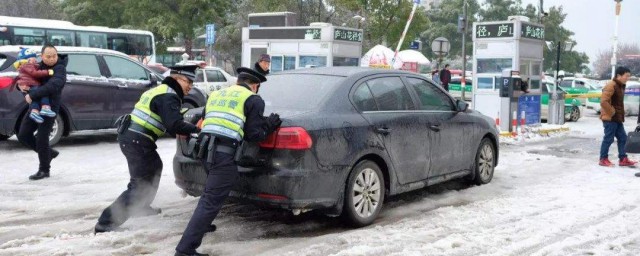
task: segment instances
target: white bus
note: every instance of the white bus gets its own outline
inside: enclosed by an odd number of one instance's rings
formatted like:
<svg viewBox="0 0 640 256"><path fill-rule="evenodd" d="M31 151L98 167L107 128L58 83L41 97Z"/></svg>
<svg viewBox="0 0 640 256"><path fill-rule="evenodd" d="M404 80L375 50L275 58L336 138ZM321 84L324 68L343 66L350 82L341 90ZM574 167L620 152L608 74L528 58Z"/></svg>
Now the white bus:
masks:
<svg viewBox="0 0 640 256"><path fill-rule="evenodd" d="M124 53L146 64L156 62L155 45L154 35L148 31L140 30L118 29L96 26L79 26L67 21L0 16L0 46L5 45L29 45L40 46L46 43L52 44L56 46L76 46L98 48L114 50Z"/></svg>

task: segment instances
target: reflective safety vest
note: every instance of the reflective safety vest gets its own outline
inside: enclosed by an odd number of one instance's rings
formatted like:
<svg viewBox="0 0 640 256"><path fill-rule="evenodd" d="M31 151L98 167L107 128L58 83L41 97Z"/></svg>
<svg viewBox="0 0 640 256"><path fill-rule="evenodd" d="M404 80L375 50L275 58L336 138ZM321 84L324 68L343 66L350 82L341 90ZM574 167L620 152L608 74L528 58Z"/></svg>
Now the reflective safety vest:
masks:
<svg viewBox="0 0 640 256"><path fill-rule="evenodd" d="M246 118L244 111L244 105L247 99L255 93L244 87L235 85L222 90L212 92L208 99L205 109L205 118L203 122L203 127L201 132L214 134L223 136L241 141L244 135L243 129Z"/></svg>
<svg viewBox="0 0 640 256"><path fill-rule="evenodd" d="M140 133L148 137L152 137L145 133L149 132L157 136L156 138L164 135L166 128L163 126L161 117L155 113L151 111L151 101L157 96L168 93L178 94L166 84L162 84L147 91L142 94L140 100L136 103L131 115L132 126L136 124L143 127L146 131L141 131L130 126L129 130L135 132ZM150 139L155 140L155 137Z"/></svg>

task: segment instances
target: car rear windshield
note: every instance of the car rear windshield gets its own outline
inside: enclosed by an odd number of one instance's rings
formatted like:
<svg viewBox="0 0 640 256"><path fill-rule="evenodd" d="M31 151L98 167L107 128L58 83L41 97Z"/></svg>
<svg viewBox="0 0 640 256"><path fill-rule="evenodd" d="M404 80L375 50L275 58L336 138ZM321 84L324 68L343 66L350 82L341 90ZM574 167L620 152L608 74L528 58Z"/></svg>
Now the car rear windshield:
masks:
<svg viewBox="0 0 640 256"><path fill-rule="evenodd" d="M322 100L338 86L341 84L345 77L311 74L280 74L267 76L268 81L262 84L259 90L259 94L264 100L266 106L270 108L294 110L302 110L315 109Z"/></svg>

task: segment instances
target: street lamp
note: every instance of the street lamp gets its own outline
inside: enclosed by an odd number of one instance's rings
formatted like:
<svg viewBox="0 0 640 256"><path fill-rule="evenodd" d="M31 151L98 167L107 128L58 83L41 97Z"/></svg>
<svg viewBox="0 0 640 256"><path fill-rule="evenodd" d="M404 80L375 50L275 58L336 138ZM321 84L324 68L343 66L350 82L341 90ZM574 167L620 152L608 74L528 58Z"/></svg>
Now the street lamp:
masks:
<svg viewBox="0 0 640 256"><path fill-rule="evenodd" d="M351 18L352 19L353 19L357 21L357 29L360 29L360 25L366 20L365 18L359 15L356 15ZM347 24L346 22L342 24L342 26L346 26Z"/></svg>
<svg viewBox="0 0 640 256"><path fill-rule="evenodd" d="M560 114L564 112L564 102L558 103L558 98L557 89L559 82L558 75L559 77L559 69L560 57L562 42L558 41L556 45L557 52L556 61L556 69L554 77L554 85L551 99L551 103L549 106L549 112L548 123L555 124L562 124L564 120L564 114ZM572 50L573 45L573 41L569 40L571 41L564 43L564 50L568 52ZM552 42L547 42L547 46L550 48Z"/></svg>
<svg viewBox="0 0 640 256"><path fill-rule="evenodd" d="M615 70L617 63L617 52L618 48L617 46L618 36L618 32L619 16L621 8L621 4L622 0L614 0L615 3L616 1L616 7L615 11L616 11L615 25L613 41L613 52L611 60L612 72L612 79L615 78Z"/></svg>

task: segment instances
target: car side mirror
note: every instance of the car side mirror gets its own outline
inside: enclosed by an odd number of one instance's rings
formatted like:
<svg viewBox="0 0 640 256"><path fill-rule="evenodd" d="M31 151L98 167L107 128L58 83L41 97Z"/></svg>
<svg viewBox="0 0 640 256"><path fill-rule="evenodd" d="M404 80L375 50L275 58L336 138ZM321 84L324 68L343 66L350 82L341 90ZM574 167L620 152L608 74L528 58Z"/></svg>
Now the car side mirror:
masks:
<svg viewBox="0 0 640 256"><path fill-rule="evenodd" d="M460 112L466 112L468 110L469 104L459 99L455 101L457 102L456 103L457 111Z"/></svg>
<svg viewBox="0 0 640 256"><path fill-rule="evenodd" d="M150 80L149 87L152 87L158 85L158 80L156 76L152 74L150 76Z"/></svg>

